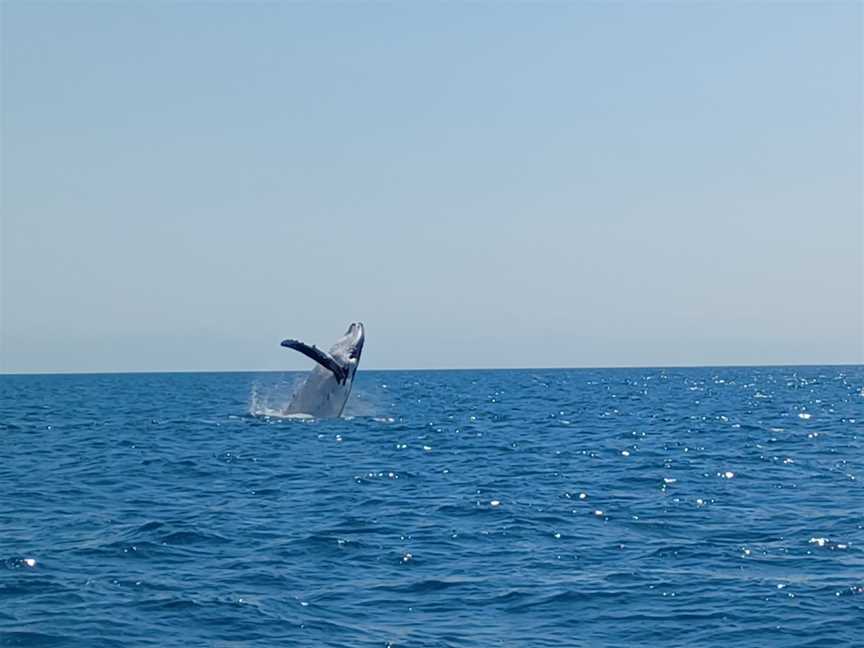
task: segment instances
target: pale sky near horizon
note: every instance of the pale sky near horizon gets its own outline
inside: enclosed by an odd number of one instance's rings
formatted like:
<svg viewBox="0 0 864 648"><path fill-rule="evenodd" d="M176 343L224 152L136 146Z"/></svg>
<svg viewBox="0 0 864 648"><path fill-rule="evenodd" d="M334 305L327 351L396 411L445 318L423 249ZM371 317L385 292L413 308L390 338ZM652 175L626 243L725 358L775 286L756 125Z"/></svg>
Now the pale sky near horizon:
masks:
<svg viewBox="0 0 864 648"><path fill-rule="evenodd" d="M368 337L361 368L502 367L864 363L862 8L861 3L589 3L461 4L2 3L0 371L302 370L310 361L277 345L288 336L327 348L353 319L365 321Z"/></svg>

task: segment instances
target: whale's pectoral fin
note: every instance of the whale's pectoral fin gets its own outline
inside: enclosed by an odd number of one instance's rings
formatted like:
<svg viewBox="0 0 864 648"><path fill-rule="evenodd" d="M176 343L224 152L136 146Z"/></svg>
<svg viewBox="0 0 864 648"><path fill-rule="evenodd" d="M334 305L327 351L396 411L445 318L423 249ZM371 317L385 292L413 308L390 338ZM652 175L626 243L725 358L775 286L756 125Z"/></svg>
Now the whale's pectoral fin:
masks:
<svg viewBox="0 0 864 648"><path fill-rule="evenodd" d="M281 341L281 346L293 349L305 355L333 373L339 383L344 383L347 377L348 370L337 362L333 357L314 346L310 346L297 340L288 339Z"/></svg>

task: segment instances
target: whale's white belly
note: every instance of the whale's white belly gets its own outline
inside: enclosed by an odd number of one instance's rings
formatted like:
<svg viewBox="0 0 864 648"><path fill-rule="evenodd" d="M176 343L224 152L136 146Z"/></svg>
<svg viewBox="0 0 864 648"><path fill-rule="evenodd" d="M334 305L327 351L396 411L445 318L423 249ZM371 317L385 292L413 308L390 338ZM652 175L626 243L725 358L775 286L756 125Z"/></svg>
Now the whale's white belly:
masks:
<svg viewBox="0 0 864 648"><path fill-rule="evenodd" d="M290 404L286 410L286 414L306 414L318 418L331 418L340 416L348 400L354 376L348 378L343 385L339 383L333 373L317 365L294 395Z"/></svg>

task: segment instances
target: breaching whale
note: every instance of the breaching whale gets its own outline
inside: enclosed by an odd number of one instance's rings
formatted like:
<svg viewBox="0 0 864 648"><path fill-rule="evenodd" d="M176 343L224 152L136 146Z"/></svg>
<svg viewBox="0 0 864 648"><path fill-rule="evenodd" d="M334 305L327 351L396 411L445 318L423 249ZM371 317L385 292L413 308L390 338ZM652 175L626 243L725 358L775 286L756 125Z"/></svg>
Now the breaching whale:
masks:
<svg viewBox="0 0 864 648"><path fill-rule="evenodd" d="M349 396L365 340L363 323L351 323L346 332L326 353L318 348L293 339L282 340L281 346L298 351L318 363L305 381L298 389L284 414L303 414L319 418L333 418L341 415Z"/></svg>

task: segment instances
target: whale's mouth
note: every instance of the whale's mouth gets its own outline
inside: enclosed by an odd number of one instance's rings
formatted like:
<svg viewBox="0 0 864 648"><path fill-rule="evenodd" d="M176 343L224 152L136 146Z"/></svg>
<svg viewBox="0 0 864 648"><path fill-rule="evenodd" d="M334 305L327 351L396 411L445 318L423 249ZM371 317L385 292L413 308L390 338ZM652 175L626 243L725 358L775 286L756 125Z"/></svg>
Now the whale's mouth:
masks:
<svg viewBox="0 0 864 648"><path fill-rule="evenodd" d="M363 348L365 340L365 334L363 324L359 322L351 323L346 333L347 336L353 336L353 340L349 356L351 358L359 361Z"/></svg>

